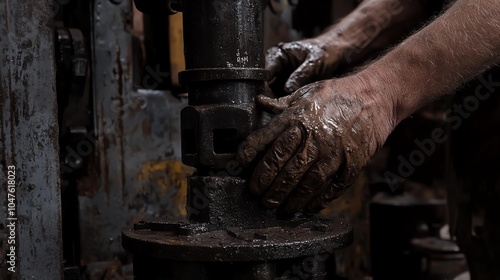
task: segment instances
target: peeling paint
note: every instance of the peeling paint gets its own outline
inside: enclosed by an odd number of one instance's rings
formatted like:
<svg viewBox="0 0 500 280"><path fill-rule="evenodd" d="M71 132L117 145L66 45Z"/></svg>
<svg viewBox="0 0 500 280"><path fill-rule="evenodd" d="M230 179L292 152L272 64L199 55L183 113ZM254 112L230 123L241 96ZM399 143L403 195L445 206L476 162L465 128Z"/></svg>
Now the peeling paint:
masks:
<svg viewBox="0 0 500 280"><path fill-rule="evenodd" d="M94 88L95 127L98 133L98 141L96 151L96 175L89 174L94 177L79 182L79 220L82 263L109 261L115 256L124 253L121 244L121 230L144 217L177 216L184 212L185 184L186 171L180 162L181 153L179 112L187 103L186 99L180 100L167 91L134 89L132 81L134 67L133 62L132 35L122 30L127 29L127 11L131 11L131 1L123 1L119 4L98 0L94 6L94 20L92 38L92 69ZM95 180L99 181L99 186L90 186Z"/></svg>
<svg viewBox="0 0 500 280"><path fill-rule="evenodd" d="M8 164L16 167L16 204L17 224L16 255L21 256L16 263L16 279L62 279L61 213L60 196L57 109L55 82L53 35L52 29L48 23L52 21L50 7L52 2L44 0L31 3L0 0L0 29L5 36L0 41L3 56L0 62L0 132L0 169L5 170ZM5 192L0 191L0 208L4 209ZM0 211L0 222L6 220L5 211ZM10 279L3 273L4 269L0 269L0 279ZM0 185L6 186L5 178L0 175ZM4 234L5 227L0 224L0 236Z"/></svg>
<svg viewBox="0 0 500 280"><path fill-rule="evenodd" d="M142 132L144 136L150 136L151 134L151 120L148 118L142 122Z"/></svg>
<svg viewBox="0 0 500 280"><path fill-rule="evenodd" d="M138 193L146 195L148 194L148 186L152 183L161 190L161 197L166 197L171 191L175 192L173 202L182 215L187 215L185 207L186 203L187 187L187 182L186 178L193 173L194 169L183 164L178 160L171 160L169 161L162 161L158 162L150 161L143 164L137 177L139 181L143 181L143 184L139 185Z"/></svg>

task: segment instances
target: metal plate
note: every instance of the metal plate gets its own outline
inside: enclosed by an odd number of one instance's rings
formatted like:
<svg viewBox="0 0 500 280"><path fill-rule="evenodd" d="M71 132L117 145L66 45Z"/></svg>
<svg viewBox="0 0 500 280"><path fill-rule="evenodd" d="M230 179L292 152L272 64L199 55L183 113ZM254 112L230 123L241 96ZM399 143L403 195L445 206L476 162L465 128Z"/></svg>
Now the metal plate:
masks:
<svg viewBox="0 0 500 280"><path fill-rule="evenodd" d="M339 218L333 218L328 221L321 221L319 228L317 221L309 221L316 227L308 227L308 223L293 227L277 227L261 229L251 229L243 230L237 229L219 230L188 236L179 235L170 225L166 226L166 230L161 230L161 226L155 228L153 223L150 229L135 230L131 229L124 230L122 238L124 247L137 255L173 260L186 261L209 262L248 261L258 261L287 259L311 255L316 255L326 252L331 252L349 245L352 241L352 226Z"/></svg>

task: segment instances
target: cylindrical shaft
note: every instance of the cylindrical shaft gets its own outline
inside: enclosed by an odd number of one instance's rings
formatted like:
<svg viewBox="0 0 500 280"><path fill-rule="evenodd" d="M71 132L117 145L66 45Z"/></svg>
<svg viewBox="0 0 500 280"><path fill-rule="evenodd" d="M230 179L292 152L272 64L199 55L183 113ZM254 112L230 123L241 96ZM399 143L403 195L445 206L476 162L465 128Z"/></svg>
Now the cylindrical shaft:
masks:
<svg viewBox="0 0 500 280"><path fill-rule="evenodd" d="M263 31L263 16L266 0L184 0L183 5L183 15L186 70L180 74L181 83L186 84L189 95L189 107L182 112L183 162L198 168L202 175L208 175L215 170L224 170L236 152L237 145L256 128L258 122L253 98L264 91L264 82L268 77L268 73L264 68Z"/></svg>

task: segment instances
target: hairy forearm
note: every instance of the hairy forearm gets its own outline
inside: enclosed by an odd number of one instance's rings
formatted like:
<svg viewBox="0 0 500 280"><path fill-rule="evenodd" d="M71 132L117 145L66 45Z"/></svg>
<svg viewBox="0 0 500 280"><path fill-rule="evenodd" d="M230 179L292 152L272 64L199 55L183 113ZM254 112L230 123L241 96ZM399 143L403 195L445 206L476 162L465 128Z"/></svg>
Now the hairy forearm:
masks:
<svg viewBox="0 0 500 280"><path fill-rule="evenodd" d="M367 54L376 49L386 48L386 47L400 38L405 33L415 28L419 22L426 19L430 14L428 7L424 4L425 0L364 0L357 8L326 32L318 37L327 42L327 45L344 48L344 57L347 63L358 61Z"/></svg>
<svg viewBox="0 0 500 280"><path fill-rule="evenodd" d="M389 53L360 72L356 76L367 80L383 94L385 99L392 98L395 105L396 122L399 122L427 103L441 96L451 92L463 83L471 79L500 62L500 7L497 0L457 0L446 12L420 31L406 40Z"/></svg>

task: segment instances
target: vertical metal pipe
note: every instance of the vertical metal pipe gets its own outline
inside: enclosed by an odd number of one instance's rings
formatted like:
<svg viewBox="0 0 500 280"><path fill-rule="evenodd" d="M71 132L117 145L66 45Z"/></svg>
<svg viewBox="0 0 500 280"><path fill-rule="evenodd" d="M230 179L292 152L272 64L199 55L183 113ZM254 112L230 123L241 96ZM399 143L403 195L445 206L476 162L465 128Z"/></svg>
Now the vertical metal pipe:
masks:
<svg viewBox="0 0 500 280"><path fill-rule="evenodd" d="M234 68L238 67L251 68L264 68L263 35L263 12L265 5L264 1L260 0L212 0L210 1L184 1L183 13L184 19L185 43L186 69L215 68Z"/></svg>
<svg viewBox="0 0 500 280"><path fill-rule="evenodd" d="M236 150L225 148L229 146L234 147L257 127L256 116L253 102L255 96L264 91L264 82L268 77L268 72L264 70L263 29L263 16L266 0L213 0L209 1L183 1L183 13L186 71L180 74L181 82L187 86L189 94L189 103L192 107L183 112L183 159L186 164L214 169L223 169ZM201 105L213 105L210 107L197 107Z"/></svg>
<svg viewBox="0 0 500 280"><path fill-rule="evenodd" d="M184 1L184 30L186 67L187 71L197 69L202 71L211 69L212 75L207 74L206 84L188 83L188 89L190 93L190 105L230 103L231 104L252 102L255 95L263 89L263 83L253 77L238 79L234 77L230 79L219 74L224 70L229 71L234 69L235 76L238 76L237 69L264 69L263 32L263 11L266 4L261 0L213 0L211 1Z"/></svg>

